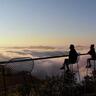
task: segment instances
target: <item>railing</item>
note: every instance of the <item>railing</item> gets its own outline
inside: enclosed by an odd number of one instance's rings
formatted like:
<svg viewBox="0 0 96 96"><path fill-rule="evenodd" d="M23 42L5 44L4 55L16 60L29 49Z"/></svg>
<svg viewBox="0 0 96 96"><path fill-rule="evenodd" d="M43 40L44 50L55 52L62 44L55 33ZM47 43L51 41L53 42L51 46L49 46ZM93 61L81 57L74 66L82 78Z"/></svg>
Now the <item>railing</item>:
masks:
<svg viewBox="0 0 96 96"><path fill-rule="evenodd" d="M21 57L23 58L14 58L8 61L4 61L0 62L0 66L1 64L3 71L2 69L3 80L4 92L4 96L7 96L7 88L6 84L5 71L5 67L8 63L21 62L29 61L33 61L33 63L34 65L34 61L38 60L49 59L57 58L68 57L68 55L62 55L58 56L51 56L47 57L35 58ZM87 55L85 54L78 54L81 55Z"/></svg>
<svg viewBox="0 0 96 96"><path fill-rule="evenodd" d="M52 56L46 57L36 58L32 58L24 57L20 58L21 60L17 60L20 59L18 58L14 58L8 61L1 61L0 64L4 65L10 63L19 62L30 61L34 60L32 61L36 60L49 59L55 58L68 57L70 55L62 55L58 56ZM86 54L78 54L81 55L88 55ZM16 60L14 59L18 59ZM26 60L26 58L27 58L27 59Z"/></svg>

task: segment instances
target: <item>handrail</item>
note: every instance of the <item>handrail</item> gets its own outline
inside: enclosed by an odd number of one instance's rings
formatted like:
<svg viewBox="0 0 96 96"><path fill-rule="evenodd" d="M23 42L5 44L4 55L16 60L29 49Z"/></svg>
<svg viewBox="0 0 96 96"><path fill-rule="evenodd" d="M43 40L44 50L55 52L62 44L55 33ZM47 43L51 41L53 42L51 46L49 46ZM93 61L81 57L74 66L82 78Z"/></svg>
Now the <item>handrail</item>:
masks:
<svg viewBox="0 0 96 96"><path fill-rule="evenodd" d="M27 61L37 60L48 59L56 58L67 57L70 55L60 55L58 56L50 56L46 57L34 58L30 58L30 57L26 59L25 58L20 60L15 60L3 61L0 62L1 66L3 63L3 65L7 63L22 62ZM78 54L81 55L88 55L86 54ZM22 56L22 58L23 58L23 57ZM12 59L13 59L13 58L12 57Z"/></svg>
<svg viewBox="0 0 96 96"><path fill-rule="evenodd" d="M29 61L33 61L34 62L34 60L50 59L55 58L66 57L70 55L63 55L59 56L52 56L48 57L36 58L27 58L26 60L24 56L24 60L22 57L20 61L18 58L15 58L15 61L13 57L12 59L8 61L4 61L0 62L0 65L3 65L2 68L3 68L2 73L3 77L4 91L4 96L7 96L7 91L6 80L5 75L5 71L4 64L5 65L8 63L18 62ZM86 54L78 54L81 55L88 55ZM16 59L17 59L17 60L16 61ZM33 64L34 64L34 63L33 63Z"/></svg>

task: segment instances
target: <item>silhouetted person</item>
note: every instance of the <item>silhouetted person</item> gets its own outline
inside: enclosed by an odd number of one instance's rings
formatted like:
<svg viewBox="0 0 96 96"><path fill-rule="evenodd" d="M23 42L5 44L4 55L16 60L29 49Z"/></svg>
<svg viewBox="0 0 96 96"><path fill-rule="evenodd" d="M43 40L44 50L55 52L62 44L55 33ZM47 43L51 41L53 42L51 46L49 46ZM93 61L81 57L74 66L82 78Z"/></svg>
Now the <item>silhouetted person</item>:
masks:
<svg viewBox="0 0 96 96"><path fill-rule="evenodd" d="M74 45L72 44L70 45L69 58L70 59L65 59L63 66L59 69L62 69L60 70L65 69L65 65L67 69L66 71L68 72L69 70L69 64L73 64L76 63L78 54L75 49Z"/></svg>
<svg viewBox="0 0 96 96"><path fill-rule="evenodd" d="M88 54L92 57L90 58L88 58L87 61L87 66L85 67L90 68L91 66L91 62L89 61L94 60L96 60L96 54L94 46L94 45L93 43L90 47L90 49L87 54Z"/></svg>

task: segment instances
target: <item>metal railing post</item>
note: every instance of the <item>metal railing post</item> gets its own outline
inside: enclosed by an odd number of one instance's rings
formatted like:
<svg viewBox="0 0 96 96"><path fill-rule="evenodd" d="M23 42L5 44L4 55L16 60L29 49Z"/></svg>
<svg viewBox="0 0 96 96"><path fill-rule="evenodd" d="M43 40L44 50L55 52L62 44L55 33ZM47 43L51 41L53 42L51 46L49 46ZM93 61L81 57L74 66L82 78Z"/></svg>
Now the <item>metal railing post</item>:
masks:
<svg viewBox="0 0 96 96"><path fill-rule="evenodd" d="M5 71L5 67L3 65L2 68L3 66L2 70L3 80L4 92L4 96L7 96L6 84Z"/></svg>

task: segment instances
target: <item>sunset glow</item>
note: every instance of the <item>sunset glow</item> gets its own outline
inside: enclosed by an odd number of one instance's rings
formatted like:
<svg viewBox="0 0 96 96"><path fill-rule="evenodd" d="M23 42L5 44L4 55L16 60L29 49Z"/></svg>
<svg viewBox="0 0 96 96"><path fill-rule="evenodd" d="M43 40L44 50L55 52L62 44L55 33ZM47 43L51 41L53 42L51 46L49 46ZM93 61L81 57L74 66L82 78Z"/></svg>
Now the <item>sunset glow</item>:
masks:
<svg viewBox="0 0 96 96"><path fill-rule="evenodd" d="M96 44L96 19L96 1L94 0L0 0L0 42L0 46L23 46L40 45L55 46L59 46L68 45L71 43L73 43L77 45L90 45L90 43L92 43Z"/></svg>

